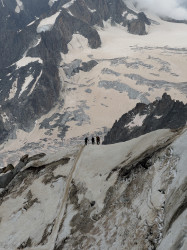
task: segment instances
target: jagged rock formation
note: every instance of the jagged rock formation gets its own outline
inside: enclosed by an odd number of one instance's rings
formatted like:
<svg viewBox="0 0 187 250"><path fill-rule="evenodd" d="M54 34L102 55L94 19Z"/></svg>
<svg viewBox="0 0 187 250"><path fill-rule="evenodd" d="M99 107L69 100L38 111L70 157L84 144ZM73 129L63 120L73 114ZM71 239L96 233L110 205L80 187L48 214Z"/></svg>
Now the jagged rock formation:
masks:
<svg viewBox="0 0 187 250"><path fill-rule="evenodd" d="M165 128L176 129L181 128L185 126L187 122L187 105L185 105L181 102L172 100L170 96L164 93L161 100L157 100L147 105L142 103L138 103L135 108L130 111L122 116L118 121L116 121L111 129L107 134L104 139L103 144L108 144L126 141L139 136L143 134L148 133L155 130Z"/></svg>
<svg viewBox="0 0 187 250"><path fill-rule="evenodd" d="M28 157L28 155L23 156L20 160L18 164L14 167L12 164L8 164L8 166L3 169L2 168L2 173L0 170L0 188L5 188L14 178L27 163L34 160L37 160L45 156L45 154L43 153L39 154L38 154L32 157Z"/></svg>
<svg viewBox="0 0 187 250"><path fill-rule="evenodd" d="M8 250L25 248L30 249L100 249L185 249L186 240L185 229L186 203L186 151L187 131L185 129L176 131L164 130L155 131L127 142L104 146L88 146L84 148L80 146L65 148L54 155L48 154L42 158L33 157L17 174L7 187L1 190L0 211L0 241L1 249Z"/></svg>
<svg viewBox="0 0 187 250"><path fill-rule="evenodd" d="M0 2L0 53L1 57L0 66L0 111L6 113L7 120L0 119L0 142L4 141L7 136L11 134L19 128L28 131L33 128L35 120L44 114L50 111L57 102L64 83L60 81L58 68L61 58L61 53L68 53L67 44L71 41L73 34L78 33L88 39L88 43L91 48L97 48L101 46L101 41L95 25L103 27L103 22L111 18L111 23L121 23L126 27L129 23L127 16L130 12L136 20L137 24L130 25L129 31L134 34L145 33L144 23L148 23L147 18L134 12L126 7L125 3L121 0L114 0L110 1L106 0L98 1L84 0L68 1L64 0L58 1L47 1L49 0L35 1L24 0L20 1L12 0L3 1Z"/></svg>
<svg viewBox="0 0 187 250"><path fill-rule="evenodd" d="M146 25L150 25L151 23L143 12L142 12L138 14L138 19L133 19L128 22L128 31L133 34L144 35L146 35L147 34L146 29Z"/></svg>

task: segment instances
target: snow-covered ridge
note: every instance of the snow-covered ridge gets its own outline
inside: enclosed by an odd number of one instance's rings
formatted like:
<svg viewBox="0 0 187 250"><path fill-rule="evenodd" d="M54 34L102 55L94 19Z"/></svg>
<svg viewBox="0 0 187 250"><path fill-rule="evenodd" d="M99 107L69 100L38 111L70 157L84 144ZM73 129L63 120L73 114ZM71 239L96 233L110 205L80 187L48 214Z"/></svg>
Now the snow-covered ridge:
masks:
<svg viewBox="0 0 187 250"><path fill-rule="evenodd" d="M2 196L0 210L1 217L0 242L2 249L10 250L20 248L31 248L36 250L49 249L73 249L76 245L78 249L82 244L82 249L133 249L134 245L138 249L149 249L161 246L157 249L167 249L168 243L171 248L176 243L185 244L185 223L181 223L185 217L185 210L176 218L167 234L164 231L170 217L174 214L173 206L168 209L169 202L175 205L175 209L179 209L182 201L177 193L185 182L187 157L186 152L187 130L180 131L158 130L129 141L105 146L92 145L61 148L54 155L48 152L46 156L42 155L22 164L22 169L11 184L7 187L6 192L1 191ZM172 193L175 194L174 199L170 198Z"/></svg>

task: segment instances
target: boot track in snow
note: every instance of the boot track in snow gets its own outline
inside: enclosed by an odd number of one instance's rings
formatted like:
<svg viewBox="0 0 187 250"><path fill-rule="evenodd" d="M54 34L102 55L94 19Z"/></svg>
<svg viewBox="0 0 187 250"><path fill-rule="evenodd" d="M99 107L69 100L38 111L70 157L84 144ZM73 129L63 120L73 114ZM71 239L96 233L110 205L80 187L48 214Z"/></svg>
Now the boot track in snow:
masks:
<svg viewBox="0 0 187 250"><path fill-rule="evenodd" d="M68 177L66 187L64 196L60 207L58 216L56 218L56 223L53 230L51 242L51 246L52 246L51 250L54 249L57 237L58 237L58 233L61 222L63 218L66 206L66 203L68 198L69 190L71 183L73 174L76 168L77 163L82 153L85 146L81 146L81 147L80 151L79 151L75 161L71 170Z"/></svg>

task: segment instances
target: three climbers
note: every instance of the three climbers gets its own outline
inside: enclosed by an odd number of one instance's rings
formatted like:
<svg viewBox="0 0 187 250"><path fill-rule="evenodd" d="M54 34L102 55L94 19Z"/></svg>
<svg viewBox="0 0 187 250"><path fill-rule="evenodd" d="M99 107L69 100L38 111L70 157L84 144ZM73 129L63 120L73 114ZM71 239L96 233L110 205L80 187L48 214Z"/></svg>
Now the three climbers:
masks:
<svg viewBox="0 0 187 250"><path fill-rule="evenodd" d="M100 143L100 137L98 136L96 136L96 143L98 146ZM94 145L95 143L95 139L93 136L91 139L92 145ZM89 140L87 136L85 139L85 145L87 145Z"/></svg>

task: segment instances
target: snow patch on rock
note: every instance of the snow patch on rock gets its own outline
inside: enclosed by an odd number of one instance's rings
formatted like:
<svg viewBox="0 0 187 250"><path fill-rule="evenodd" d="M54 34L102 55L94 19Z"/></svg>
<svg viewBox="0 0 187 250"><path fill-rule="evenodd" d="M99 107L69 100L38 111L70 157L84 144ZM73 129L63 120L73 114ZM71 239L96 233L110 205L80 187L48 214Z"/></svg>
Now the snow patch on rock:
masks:
<svg viewBox="0 0 187 250"><path fill-rule="evenodd" d="M77 0L72 0L62 6L64 8L69 8L72 4L73 6L73 3Z"/></svg>
<svg viewBox="0 0 187 250"><path fill-rule="evenodd" d="M52 7L54 3L58 1L59 0L49 0L48 4L51 8Z"/></svg>
<svg viewBox="0 0 187 250"><path fill-rule="evenodd" d="M36 85L38 82L41 76L43 71L41 71L35 82L34 82L32 87L28 95L28 96L32 93L36 86Z"/></svg>
<svg viewBox="0 0 187 250"><path fill-rule="evenodd" d="M33 57L24 57L12 65L16 64L17 69L18 69L27 65L30 63L35 62L37 62L41 64L43 63L43 60L41 58Z"/></svg>
<svg viewBox="0 0 187 250"><path fill-rule="evenodd" d="M21 96L23 92L27 90L29 85L32 81L34 79L32 75L30 75L26 77L21 90L19 94L19 98Z"/></svg>
<svg viewBox="0 0 187 250"><path fill-rule="evenodd" d="M2 6L5 7L3 0L1 0Z"/></svg>
<svg viewBox="0 0 187 250"><path fill-rule="evenodd" d="M96 9L91 9L88 7L87 6L88 9L91 13L96 12Z"/></svg>
<svg viewBox="0 0 187 250"><path fill-rule="evenodd" d="M15 95L17 90L17 85L18 79L16 79L13 84L11 90L10 90L8 99L11 100L13 98L14 98Z"/></svg>
<svg viewBox="0 0 187 250"><path fill-rule="evenodd" d="M130 21L130 20L137 19L137 16L133 15L135 14L128 13L128 16L127 14L126 19Z"/></svg>
<svg viewBox="0 0 187 250"><path fill-rule="evenodd" d="M155 115L154 118L159 119L163 116L159 116Z"/></svg>
<svg viewBox="0 0 187 250"><path fill-rule="evenodd" d="M127 126L130 128L132 128L136 126L142 126L143 122L147 115L141 115L137 114L134 118Z"/></svg>
<svg viewBox="0 0 187 250"><path fill-rule="evenodd" d="M57 18L59 15L61 11L58 11L58 12L51 16L41 20L37 28L37 33L39 33L49 31L52 29L55 23Z"/></svg>
<svg viewBox="0 0 187 250"><path fill-rule="evenodd" d="M23 4L21 0L16 0L17 5L15 9L15 11L16 13L20 13L24 8Z"/></svg>
<svg viewBox="0 0 187 250"><path fill-rule="evenodd" d="M2 120L3 118L3 122L6 123L9 119L6 113L5 112L1 114Z"/></svg>

